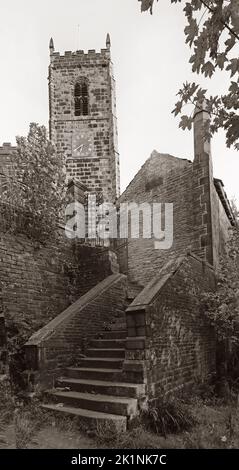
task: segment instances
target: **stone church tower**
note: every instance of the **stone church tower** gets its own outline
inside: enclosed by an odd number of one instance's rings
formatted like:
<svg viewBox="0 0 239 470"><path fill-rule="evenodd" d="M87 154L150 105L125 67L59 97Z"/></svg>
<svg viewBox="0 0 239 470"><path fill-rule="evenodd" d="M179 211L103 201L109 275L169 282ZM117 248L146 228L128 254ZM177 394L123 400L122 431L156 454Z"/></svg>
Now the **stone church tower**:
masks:
<svg viewBox="0 0 239 470"><path fill-rule="evenodd" d="M54 51L54 44L51 38L50 45L49 90L50 124L50 137L56 145L59 157L66 158L68 180L78 181L85 186L90 193L102 193L104 201L113 202L119 197L120 188L119 171L119 159L117 137L117 130L115 84L111 59L110 42L110 36L107 34L106 49L102 49L98 54L95 50L89 50L87 54L80 50L74 52L68 51L63 55Z"/></svg>

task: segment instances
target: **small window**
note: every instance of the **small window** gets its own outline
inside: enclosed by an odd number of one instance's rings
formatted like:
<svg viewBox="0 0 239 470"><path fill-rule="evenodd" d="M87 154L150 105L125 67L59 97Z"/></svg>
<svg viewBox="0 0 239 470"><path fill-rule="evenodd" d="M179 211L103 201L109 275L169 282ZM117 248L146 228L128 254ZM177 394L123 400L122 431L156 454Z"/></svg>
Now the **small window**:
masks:
<svg viewBox="0 0 239 470"><path fill-rule="evenodd" d="M74 92L75 104L75 116L86 116L89 114L88 91L88 86L87 82L84 81L76 83Z"/></svg>

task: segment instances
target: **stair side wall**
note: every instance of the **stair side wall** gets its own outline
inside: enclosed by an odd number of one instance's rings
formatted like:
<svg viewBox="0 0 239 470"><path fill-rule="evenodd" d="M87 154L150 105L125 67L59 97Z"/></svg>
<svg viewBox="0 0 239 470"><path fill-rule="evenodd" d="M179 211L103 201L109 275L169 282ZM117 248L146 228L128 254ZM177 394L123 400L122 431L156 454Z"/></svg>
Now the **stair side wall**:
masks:
<svg viewBox="0 0 239 470"><path fill-rule="evenodd" d="M197 380L203 380L216 369L216 350L215 333L204 314L200 301L200 294L203 290L214 289L215 285L215 277L213 269L206 263L193 255L189 255L181 259L179 264L169 263L166 269L153 280L135 300L127 310L126 314L128 333L128 338L126 348L126 359L123 370L131 371L131 375L138 375L140 370L142 378L146 384L147 395L150 400L157 399L161 394L172 392L185 387Z"/></svg>
<svg viewBox="0 0 239 470"><path fill-rule="evenodd" d="M59 236L44 245L35 243L25 236L0 232L0 278L2 301L2 310L5 316L7 328L15 322L21 335L22 331L21 324L27 323L29 327L29 336L48 322L81 296L83 295L98 283L115 271L112 256L116 258L115 254L110 252L103 247L96 247L84 246L79 243L66 238L64 230L60 230Z"/></svg>
<svg viewBox="0 0 239 470"><path fill-rule="evenodd" d="M126 276L119 274L113 274L97 285L87 293L31 338L25 346L26 361L28 370L34 371L35 379L43 388L47 385L54 386L54 380L61 374L65 367L73 365L77 365L77 361L84 356L91 339L95 338L104 328L118 318L122 318L125 310L126 284Z"/></svg>

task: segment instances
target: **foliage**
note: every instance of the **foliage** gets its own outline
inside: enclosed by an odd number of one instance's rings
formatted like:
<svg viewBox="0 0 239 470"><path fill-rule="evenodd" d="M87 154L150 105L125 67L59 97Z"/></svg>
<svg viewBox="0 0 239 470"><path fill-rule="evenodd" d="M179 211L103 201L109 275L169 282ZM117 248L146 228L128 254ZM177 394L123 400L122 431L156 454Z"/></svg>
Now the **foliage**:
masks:
<svg viewBox="0 0 239 470"><path fill-rule="evenodd" d="M35 434L36 430L35 424L33 421L29 420L28 416L26 414L20 413L19 413L17 409L15 413L14 426L15 431L16 447L18 449L25 449L29 447L34 441L33 440L33 435Z"/></svg>
<svg viewBox="0 0 239 470"><path fill-rule="evenodd" d="M239 229L236 225L232 230L226 246L226 253L221 257L218 275L217 290L213 292L204 293L202 297L202 308L206 313L212 324L215 328L219 341L230 341L231 344L239 344L239 274Z"/></svg>
<svg viewBox="0 0 239 470"><path fill-rule="evenodd" d="M11 212L12 214L10 230L16 233L23 233L29 237L41 242L43 242L48 238L56 233L59 218L62 212L65 195L65 171L63 159L58 156L52 143L48 140L46 128L35 123L31 123L27 138L25 137L17 137L17 149L14 155L13 170L13 175L9 180L1 197L2 205L6 207L6 212Z"/></svg>
<svg viewBox="0 0 239 470"><path fill-rule="evenodd" d="M12 419L14 411L14 400L11 395L11 392L9 380L7 376L8 375L0 375L0 446L2 445L6 445L5 432L6 427Z"/></svg>
<svg viewBox="0 0 239 470"><path fill-rule="evenodd" d="M143 425L139 425L131 430L125 431L119 431L109 423L105 422L104 424L98 424L97 426L95 438L97 443L97 447L101 448L105 448L134 449L141 449L160 448L159 444L159 438L146 430Z"/></svg>
<svg viewBox="0 0 239 470"><path fill-rule="evenodd" d="M189 429L197 423L189 408L183 401L174 397L165 396L158 399L156 405L149 405L148 409L142 411L142 419L146 426L146 428L158 434L161 434L165 436L170 433L176 433L184 431Z"/></svg>
<svg viewBox="0 0 239 470"><path fill-rule="evenodd" d="M231 208L237 222L239 221L239 210L237 205L237 201L235 197L230 201Z"/></svg>
<svg viewBox="0 0 239 470"><path fill-rule="evenodd" d="M184 10L187 24L184 30L186 38L186 42L193 51L189 62L192 64L192 71L209 79L218 71L224 71L230 75L227 92L222 95L207 96L207 90L202 88L199 84L186 82L178 92L179 100L176 104L173 112L175 116L181 114L180 128L185 129L191 129L193 121L193 114L182 114L182 110L185 105L193 105L193 111L196 105L201 107L203 102L212 119L205 124L205 134L207 138L215 133L221 128L226 131L226 143L229 147L233 145L238 151L239 147L239 62L238 54L239 34L239 5L238 0L192 0L185 3ZM142 12L149 10L152 14L154 0L140 0ZM182 3L182 0L171 0L171 3Z"/></svg>
<svg viewBox="0 0 239 470"><path fill-rule="evenodd" d="M11 419L13 415L14 409L14 399L12 398L10 384L9 379L7 375L2 375L0 379L0 412L1 422L4 423L8 423Z"/></svg>

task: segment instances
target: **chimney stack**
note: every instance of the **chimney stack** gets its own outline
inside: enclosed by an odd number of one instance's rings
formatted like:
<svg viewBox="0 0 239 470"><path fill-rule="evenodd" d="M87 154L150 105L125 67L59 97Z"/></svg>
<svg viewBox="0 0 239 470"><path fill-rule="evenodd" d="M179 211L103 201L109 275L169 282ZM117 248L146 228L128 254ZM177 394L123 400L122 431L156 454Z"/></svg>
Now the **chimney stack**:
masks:
<svg viewBox="0 0 239 470"><path fill-rule="evenodd" d="M197 104L195 108L194 117L194 159L201 155L206 154L211 158L211 142L205 136L205 131L206 123L210 120L210 116L207 110L206 102L202 101Z"/></svg>

